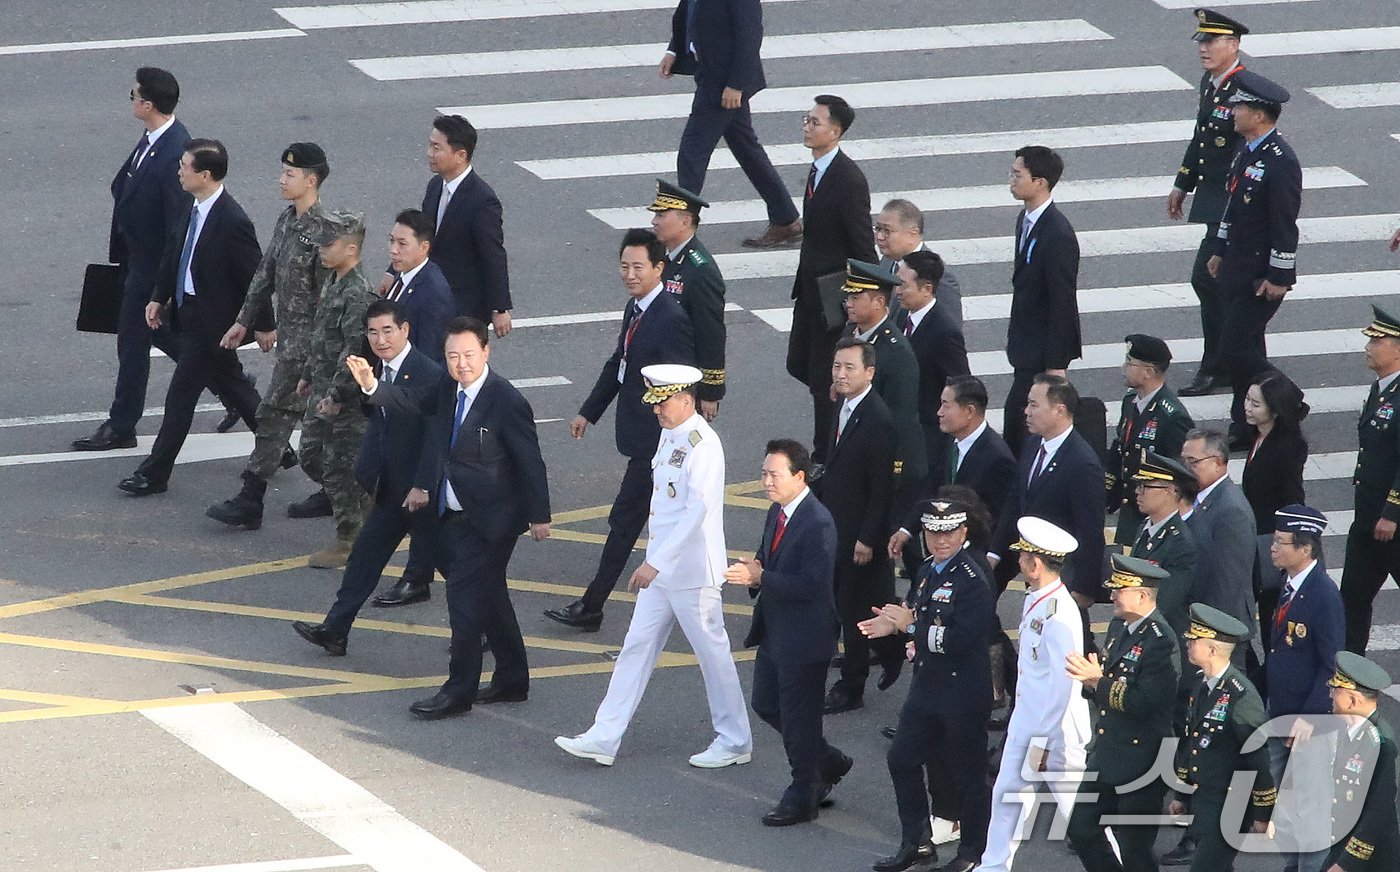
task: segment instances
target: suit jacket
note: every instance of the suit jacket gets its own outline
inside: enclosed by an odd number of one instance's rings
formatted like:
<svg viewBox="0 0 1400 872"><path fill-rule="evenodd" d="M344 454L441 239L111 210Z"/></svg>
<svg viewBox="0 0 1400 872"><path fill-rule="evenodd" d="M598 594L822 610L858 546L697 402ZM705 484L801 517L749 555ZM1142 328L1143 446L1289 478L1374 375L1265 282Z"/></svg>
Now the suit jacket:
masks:
<svg viewBox="0 0 1400 872"><path fill-rule="evenodd" d="M916 502L935 498L942 485L955 483L972 488L983 502L992 518L997 518L1011 488L1017 469L1017 461L1002 437L989 424L981 435L973 442L955 473L950 472L948 458L931 459L929 474L922 485ZM912 533L919 530L919 514L911 509L903 528ZM950 448L953 443L950 436L948 442Z"/></svg>
<svg viewBox="0 0 1400 872"><path fill-rule="evenodd" d="M935 289L936 309L941 309L959 331L963 329L963 312L960 282L952 271L945 268L944 275ZM887 268L892 274L896 273L899 261L882 256L878 264ZM930 251L926 243L922 243L918 251Z"/></svg>
<svg viewBox="0 0 1400 872"><path fill-rule="evenodd" d="M814 491L832 515L836 526L838 559L850 562L857 541L872 547L877 562L883 550L881 544L889 538L892 502L894 495L894 441L890 437L894 424L889 408L873 387L851 414L839 440L833 430L823 474L814 484ZM839 424L839 411L833 418Z"/></svg>
<svg viewBox="0 0 1400 872"><path fill-rule="evenodd" d="M646 389L641 373L645 366L663 363L694 364L694 336L691 323L677 296L663 291L656 296L642 315L630 344L625 350L626 365L622 382L618 382L618 373L624 359L627 331L637 311L636 301L628 299L614 352L606 361L592 390L578 412L591 423L596 423L613 399L618 399L615 421L615 439L618 452L630 458L652 457L662 429L651 407L641 400Z"/></svg>
<svg viewBox="0 0 1400 872"><path fill-rule="evenodd" d="M762 645L777 665L826 662L836 655L840 624L835 602L833 577L837 550L837 535L835 523L826 507L810 492L793 511L777 549L772 548L780 506L770 506L756 558L763 566L762 584L749 592L755 600L752 622L744 643L745 647Z"/></svg>
<svg viewBox="0 0 1400 872"><path fill-rule="evenodd" d="M1252 583L1256 546L1252 511L1242 491L1232 480L1225 478L1196 506L1187 522L1196 542L1198 553L1209 554L1209 559L1197 560L1198 573L1196 585L1200 602L1214 606L1244 622L1252 631L1257 629Z"/></svg>
<svg viewBox="0 0 1400 872"><path fill-rule="evenodd" d="M1308 445L1300 433L1282 432L1275 430L1259 443L1247 461L1242 474L1240 486L1253 511L1257 535L1272 534L1275 528L1275 513L1284 506L1305 503L1303 471L1308 455Z"/></svg>
<svg viewBox="0 0 1400 872"><path fill-rule="evenodd" d="M1070 532L1080 544L1067 563L1064 582L1071 591L1098 598L1102 590L1105 541L1102 487L1104 472L1097 453L1079 433L1073 428L1033 485L1028 483L1042 439L1037 436L1028 436L1023 446L1016 473L1003 506L990 551L1000 556L998 579L1014 577L1015 560L1008 548L1019 539L1016 523L1024 515L1038 516Z"/></svg>
<svg viewBox="0 0 1400 872"><path fill-rule="evenodd" d="M192 205L192 197L179 186L177 172L189 134L178 118L165 133L153 143L139 166L133 170L131 164L137 153L133 150L114 178L110 186L114 204L109 240L109 262L126 265L130 270L153 274L174 245L173 256L178 260L184 237L175 235L179 229L187 226L188 213Z"/></svg>
<svg viewBox="0 0 1400 872"><path fill-rule="evenodd" d="M667 50L676 56L673 72L695 76L698 97L707 102L718 104L724 88L731 87L741 92L746 100L767 86L759 53L763 37L762 13L759 0L680 0L672 18L672 34ZM692 2L696 5L693 16L689 13ZM695 46L695 55L690 52L690 45Z"/></svg>
<svg viewBox="0 0 1400 872"><path fill-rule="evenodd" d="M400 291L397 301L405 308L410 327L410 340L415 348L441 366L445 364L444 348L446 324L456 315L456 303L451 289L440 267L429 258L410 282ZM391 268L389 272L397 280L401 274Z"/></svg>
<svg viewBox="0 0 1400 872"><path fill-rule="evenodd" d="M1039 371L1065 368L1082 354L1080 321L1077 303L1077 283L1080 251L1076 235L1070 223L1052 201L1034 225L1023 247L1015 251L1011 311L1007 331L1007 356L1013 368ZM1023 209L1013 231L1013 245L1018 235Z"/></svg>
<svg viewBox="0 0 1400 872"><path fill-rule="evenodd" d="M1105 673L1094 690L1084 692L1099 710L1098 733L1088 755L1087 766L1099 772L1099 785L1116 786L1132 782L1149 770L1156 758L1163 739L1173 735L1172 721L1181 673L1179 644L1162 613L1155 610L1131 632L1122 618L1114 618L1108 629L1102 658Z"/></svg>
<svg viewBox="0 0 1400 872"><path fill-rule="evenodd" d="M876 257L871 214L869 185L862 171L843 151L839 151L823 175L815 193L809 196L804 191L803 212L804 233L791 297L814 312L822 310L817 278L835 272L845 272L848 257L873 263ZM833 330L841 325L827 325Z"/></svg>
<svg viewBox="0 0 1400 872"><path fill-rule="evenodd" d="M435 228L435 236L429 258L440 267L456 300L456 314L469 315L489 323L492 312L513 309L509 288L507 256L504 245L502 207L493 190L473 168L461 182L448 204L441 225ZM442 177L435 175L428 183L422 205L425 214L436 217L443 186Z"/></svg>
<svg viewBox="0 0 1400 872"><path fill-rule="evenodd" d="M261 259L261 251L253 224L226 187L210 208L191 256L190 270L201 313L200 320L208 340L216 345L241 311L251 281ZM163 305L171 303L175 295L179 264L193 206L175 229L176 242L171 253L162 262L150 299ZM171 324L181 330L179 306L171 306Z"/></svg>
<svg viewBox="0 0 1400 872"><path fill-rule="evenodd" d="M452 441L458 383L444 372L435 385L379 385L368 401L387 410L425 415L425 440L415 484L434 495L436 510L444 510L442 482L449 479L470 526L489 542L501 542L525 532L530 524L549 523L551 516L546 469L539 447L533 412L526 398L502 376L489 369L483 385L461 424L455 445Z"/></svg>
<svg viewBox="0 0 1400 872"><path fill-rule="evenodd" d="M369 422L356 459L355 476L361 487L379 503L391 506L401 506L410 489L416 486L425 434L425 419L420 415L371 407L368 411ZM411 346L399 372L395 375L395 383L404 386L423 384L437 388L444 375L444 369L416 346ZM382 361L376 365L376 375L382 379L383 365Z"/></svg>
<svg viewBox="0 0 1400 872"><path fill-rule="evenodd" d="M1345 628L1343 603L1337 586L1328 575L1323 562L1319 560L1297 588L1286 609L1281 606L1275 613L1275 619L1260 628L1266 654L1263 686L1270 717L1300 714L1326 714L1332 711L1327 682L1335 673L1336 653L1345 647Z"/></svg>
<svg viewBox="0 0 1400 872"><path fill-rule="evenodd" d="M942 392L950 377L970 374L965 341L961 330L950 317L941 299L922 319L908 340L918 363L918 417L924 433L930 469L944 461L948 441L939 429L938 414ZM910 314L901 308L894 316L896 332L903 336Z"/></svg>

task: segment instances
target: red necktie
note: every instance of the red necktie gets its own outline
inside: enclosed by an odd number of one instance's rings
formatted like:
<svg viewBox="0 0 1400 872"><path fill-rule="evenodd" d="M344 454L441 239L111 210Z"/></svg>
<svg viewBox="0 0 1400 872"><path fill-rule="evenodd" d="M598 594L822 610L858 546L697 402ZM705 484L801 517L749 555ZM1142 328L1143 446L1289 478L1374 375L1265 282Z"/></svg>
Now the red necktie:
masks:
<svg viewBox="0 0 1400 872"><path fill-rule="evenodd" d="M784 533L786 525L786 512L780 509L776 525L774 536L769 551L770 555L775 552L780 543Z"/></svg>
<svg viewBox="0 0 1400 872"><path fill-rule="evenodd" d="M906 321L904 329L904 333L907 337L911 337L915 329L914 323L910 317Z"/></svg>
<svg viewBox="0 0 1400 872"><path fill-rule="evenodd" d="M392 301L397 301L402 293L403 287L402 277L398 277L395 281L385 298Z"/></svg>
<svg viewBox="0 0 1400 872"><path fill-rule="evenodd" d="M814 196L817 178L817 168L815 163L813 163L810 170L807 182L806 194L809 199Z"/></svg>
<svg viewBox="0 0 1400 872"><path fill-rule="evenodd" d="M1034 483L1040 476L1043 472L1047 454L1043 442L1038 451L1036 460L1029 483Z"/></svg>
<svg viewBox="0 0 1400 872"><path fill-rule="evenodd" d="M645 312L639 308L628 326L624 341L624 357L629 348L633 337Z"/></svg>

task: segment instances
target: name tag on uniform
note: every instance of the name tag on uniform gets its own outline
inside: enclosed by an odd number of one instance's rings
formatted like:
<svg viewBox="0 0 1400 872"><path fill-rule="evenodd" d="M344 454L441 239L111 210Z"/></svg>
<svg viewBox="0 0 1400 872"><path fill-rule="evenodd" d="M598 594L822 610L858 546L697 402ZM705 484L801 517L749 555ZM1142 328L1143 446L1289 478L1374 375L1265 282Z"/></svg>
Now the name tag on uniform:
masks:
<svg viewBox="0 0 1400 872"><path fill-rule="evenodd" d="M676 448L668 461L669 465L679 468L682 467L687 451L683 448Z"/></svg>

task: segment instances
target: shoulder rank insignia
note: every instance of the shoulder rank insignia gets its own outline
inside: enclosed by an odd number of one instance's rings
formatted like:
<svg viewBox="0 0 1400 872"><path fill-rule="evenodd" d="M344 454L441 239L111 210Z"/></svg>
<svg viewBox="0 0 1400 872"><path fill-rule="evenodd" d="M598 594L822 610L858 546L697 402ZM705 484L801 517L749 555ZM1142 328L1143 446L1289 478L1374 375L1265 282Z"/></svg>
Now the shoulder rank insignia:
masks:
<svg viewBox="0 0 1400 872"><path fill-rule="evenodd" d="M698 266L703 266L707 261L704 255L698 249L691 249L688 254L689 259Z"/></svg>
<svg viewBox="0 0 1400 872"><path fill-rule="evenodd" d="M1154 633L1158 638L1163 638L1164 636L1163 632L1160 626L1156 622L1152 622L1151 626Z"/></svg>
<svg viewBox="0 0 1400 872"><path fill-rule="evenodd" d="M1047 603L1046 608L1046 617L1048 618L1052 617L1056 614L1058 603L1058 601L1054 599L1050 599Z"/></svg>
<svg viewBox="0 0 1400 872"><path fill-rule="evenodd" d="M703 434L697 430L692 430L687 438L692 447L698 445L703 439Z"/></svg>
<svg viewBox="0 0 1400 872"><path fill-rule="evenodd" d="M304 233L298 234L298 240L301 244L309 246L313 245L312 241L308 235Z"/></svg>

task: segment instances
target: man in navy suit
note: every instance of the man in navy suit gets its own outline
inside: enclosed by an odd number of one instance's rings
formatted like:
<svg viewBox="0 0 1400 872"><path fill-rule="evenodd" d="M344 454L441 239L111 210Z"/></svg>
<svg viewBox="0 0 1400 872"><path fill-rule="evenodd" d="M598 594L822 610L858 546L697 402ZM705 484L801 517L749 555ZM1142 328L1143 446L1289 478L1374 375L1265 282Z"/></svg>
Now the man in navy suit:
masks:
<svg viewBox="0 0 1400 872"><path fill-rule="evenodd" d="M391 267L388 274L393 278L384 299L400 303L404 308L414 346L440 364L443 360L443 343L446 324L454 316L455 304L451 288L440 267L430 259L435 237L433 220L421 210L410 209L399 212L391 231L389 249Z"/></svg>
<svg viewBox="0 0 1400 872"><path fill-rule="evenodd" d="M352 548L335 602L322 623L293 622L295 632L335 656L344 656L349 627L377 583L385 566L406 535L412 535L411 547L426 556L427 577L420 580L424 589L431 578L436 516L428 507L432 483L421 476L425 418L401 411L377 408L369 409L369 423L361 443L355 471L358 482L373 498L373 505ZM371 303L364 316L366 340L379 363L375 376L386 384L438 386L444 375L442 367L408 341L412 327L400 302L380 300Z"/></svg>
<svg viewBox="0 0 1400 872"><path fill-rule="evenodd" d="M759 646L755 660L752 702L755 713L781 734L793 777L777 806L762 818L766 826L784 826L814 820L831 789L850 770L853 760L824 739L822 704L825 673L835 652L840 625L832 593L837 544L836 525L826 507L812 495L806 481L811 464L809 451L795 440L781 439L768 442L761 476L767 495L772 501L755 558L737 561L724 573L728 583L746 585L754 602L754 617L744 646Z"/></svg>
<svg viewBox="0 0 1400 872"><path fill-rule="evenodd" d="M428 183L421 210L433 219L434 235L430 257L441 269L456 299L456 312L489 323L500 338L510 332L512 304L509 289L507 255L504 245L502 206L492 188L475 172L471 162L476 149L477 132L468 120L459 115L436 117L429 139L428 163L435 175ZM381 286L387 292L394 280L387 276Z"/></svg>
<svg viewBox="0 0 1400 872"><path fill-rule="evenodd" d="M885 203L874 222L874 237L881 256L879 264L898 276L907 264L908 256L916 252L932 253L923 239L925 228L924 215L916 204L906 199L895 198ZM960 331L963 327L963 313L960 283L951 270L945 269L935 288L937 305Z"/></svg>
<svg viewBox="0 0 1400 872"><path fill-rule="evenodd" d="M668 261L664 244L650 230L634 229L625 233L620 249L621 276L629 297L615 349L604 365L596 383L569 427L573 436L581 440L590 424L595 424L616 397L615 438L617 451L629 460L609 517L609 531L595 575L582 598L562 608L545 610L544 614L557 622L595 633L601 624L603 608L621 573L648 518L652 487L652 461L662 428L643 396L647 389L641 374L644 367L663 363L694 364L693 326L676 294L666 293L662 279Z"/></svg>
<svg viewBox="0 0 1400 872"><path fill-rule="evenodd" d="M166 257L178 257L183 238L178 233L188 216L191 198L178 182L177 171L189 135L184 125L173 115L179 96L179 84L171 73L155 67L139 67L130 96L133 115L145 125L145 133L110 185L114 203L109 243L109 260L121 266L122 295L117 334L118 369L114 397L108 418L92 436L73 441L73 449L94 451L136 447L135 427L144 411L152 344L174 359L178 354L177 344L167 331L151 331L144 317L160 265Z"/></svg>
<svg viewBox="0 0 1400 872"><path fill-rule="evenodd" d="M759 0L680 0L672 18L672 36L659 67L660 77L669 78L676 73L694 76L696 89L691 112L681 138L677 158L679 186L700 194L713 151L721 137L767 206L769 225L763 236L743 241L749 247L771 247L795 240L804 230L790 195L753 131L749 100L766 86L760 53L763 36L762 14Z"/></svg>
<svg viewBox="0 0 1400 872"><path fill-rule="evenodd" d="M901 283L898 292L899 308L895 315L895 323L913 349L919 365L918 384L918 417L924 431L929 469L946 464L949 444L939 425L939 415L944 387L951 377L968 375L970 371L963 332L950 316L941 294L945 272L942 258L934 252L919 250L907 254L896 274Z"/></svg>
<svg viewBox="0 0 1400 872"><path fill-rule="evenodd" d="M1019 452L1026 435L1020 418L1033 377L1042 371L1064 376L1071 362L1081 356L1081 330L1076 296L1080 250L1074 229L1053 202L1051 193L1064 171L1064 161L1054 150L1035 145L1018 149L1011 169L1011 195L1024 203L1016 225L1012 302L1007 331L1007 355L1015 376L1005 404L1003 433L1013 452Z"/></svg>
<svg viewBox="0 0 1400 872"><path fill-rule="evenodd" d="M425 415L425 439L416 481L429 484L433 502L422 509L438 514L439 566L445 567L448 613L452 634L448 678L436 695L410 705L411 714L430 721L469 711L474 704L524 701L528 695L529 677L526 649L507 587L506 569L519 537L528 530L535 542L549 537L551 517L547 476L530 404L507 379L489 368L488 326L474 318L459 316L448 324L445 346L447 373L437 384L417 387L381 383L366 360L352 355L346 362L371 404L388 410ZM480 687L483 632L496 661L490 685Z"/></svg>
<svg viewBox="0 0 1400 872"><path fill-rule="evenodd" d="M183 246L162 264L144 314L150 330L159 330L168 314L179 340L175 369L168 387L162 423L151 451L134 473L117 484L120 490L136 498L165 492L174 464L191 426L199 394L209 385L235 407L251 431L257 431L256 412L261 398L245 376L236 351L221 347L222 338L235 321L262 256L252 221L222 185L228 169L228 153L218 140L194 139L187 141L179 168L179 184L195 201L177 235Z"/></svg>
<svg viewBox="0 0 1400 872"><path fill-rule="evenodd" d="M1104 555L1104 469L1097 453L1073 427L1073 414L1078 405L1079 393L1065 377L1041 372L1034 377L1023 417L1031 436L1022 449L1015 478L1004 503L988 556L994 567L999 590L1003 590L1018 569L1015 560L1000 560L1018 539L1017 520L1028 515L1040 517L1070 532L1080 544L1064 571L1064 582L1083 610L1101 598Z"/></svg>

